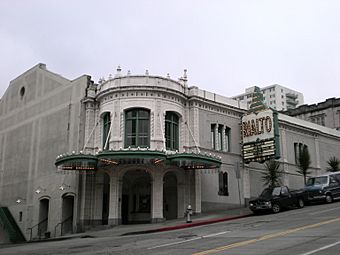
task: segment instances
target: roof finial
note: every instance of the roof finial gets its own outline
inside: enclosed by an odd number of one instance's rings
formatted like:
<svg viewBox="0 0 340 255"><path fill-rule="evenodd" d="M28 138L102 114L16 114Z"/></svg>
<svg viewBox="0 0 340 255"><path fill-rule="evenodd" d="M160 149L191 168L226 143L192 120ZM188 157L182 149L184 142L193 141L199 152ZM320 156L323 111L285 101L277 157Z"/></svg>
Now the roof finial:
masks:
<svg viewBox="0 0 340 255"><path fill-rule="evenodd" d="M184 73L183 78L184 81L187 81L187 69L184 69Z"/></svg>
<svg viewBox="0 0 340 255"><path fill-rule="evenodd" d="M122 70L120 66L119 64L116 70L115 78L118 77L122 76L121 75L121 70Z"/></svg>
<svg viewBox="0 0 340 255"><path fill-rule="evenodd" d="M145 74L147 77L149 74L149 73L148 69L146 69Z"/></svg>
<svg viewBox="0 0 340 255"><path fill-rule="evenodd" d="M101 77L98 82L100 84L104 83L105 81L104 77Z"/></svg>
<svg viewBox="0 0 340 255"><path fill-rule="evenodd" d="M183 77L182 77L178 80L183 84L181 85L187 86L187 80L188 82L187 75L187 69L184 69L184 72Z"/></svg>
<svg viewBox="0 0 340 255"><path fill-rule="evenodd" d="M130 76L131 75L131 71L129 70L128 69L127 75Z"/></svg>
<svg viewBox="0 0 340 255"><path fill-rule="evenodd" d="M167 78L170 79L170 75L171 74L167 73Z"/></svg>

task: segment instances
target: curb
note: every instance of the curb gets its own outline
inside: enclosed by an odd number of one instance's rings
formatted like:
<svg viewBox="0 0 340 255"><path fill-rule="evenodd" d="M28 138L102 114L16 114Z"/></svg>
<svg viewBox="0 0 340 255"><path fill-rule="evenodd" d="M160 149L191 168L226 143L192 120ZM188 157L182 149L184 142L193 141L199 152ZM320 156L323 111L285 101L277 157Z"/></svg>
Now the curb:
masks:
<svg viewBox="0 0 340 255"><path fill-rule="evenodd" d="M245 215L229 217L222 218L209 220L194 222L196 223L189 223L173 226L165 227L154 229L146 230L142 231L130 232L122 234L121 236L133 235L142 234L148 234L158 232L162 232L169 231L186 228L194 227L211 224L220 222L234 220L251 216L253 214L245 214Z"/></svg>

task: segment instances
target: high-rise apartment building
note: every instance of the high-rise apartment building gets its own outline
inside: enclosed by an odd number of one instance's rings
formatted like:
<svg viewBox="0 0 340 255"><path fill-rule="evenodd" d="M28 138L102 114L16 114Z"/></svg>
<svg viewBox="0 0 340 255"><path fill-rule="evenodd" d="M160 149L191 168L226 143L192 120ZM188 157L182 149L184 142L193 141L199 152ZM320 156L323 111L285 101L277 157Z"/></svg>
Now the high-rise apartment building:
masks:
<svg viewBox="0 0 340 255"><path fill-rule="evenodd" d="M294 90L287 88L277 84L261 88L264 98L264 102L270 107L279 111L284 110L293 109L303 104L304 102L303 94ZM252 86L254 87L247 88L245 93L231 98L238 100L247 104L248 110L251 103L252 97L256 86Z"/></svg>

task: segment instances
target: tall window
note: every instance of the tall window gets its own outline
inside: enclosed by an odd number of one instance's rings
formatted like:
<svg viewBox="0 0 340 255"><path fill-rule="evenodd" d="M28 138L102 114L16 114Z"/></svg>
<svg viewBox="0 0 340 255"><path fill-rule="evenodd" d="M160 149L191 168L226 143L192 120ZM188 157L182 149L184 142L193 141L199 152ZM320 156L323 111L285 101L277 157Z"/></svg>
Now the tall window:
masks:
<svg viewBox="0 0 340 255"><path fill-rule="evenodd" d="M110 114L111 113L107 112L105 114L104 112L103 119L103 150L108 150L109 148L109 134L111 123L111 119Z"/></svg>
<svg viewBox="0 0 340 255"><path fill-rule="evenodd" d="M223 129L223 125L218 125L218 139L217 150L221 150L222 152L223 148L223 134L222 136Z"/></svg>
<svg viewBox="0 0 340 255"><path fill-rule="evenodd" d="M177 114L173 112L168 112L166 113L165 122L165 135L166 145L166 149L171 150L178 150L179 148L179 118Z"/></svg>
<svg viewBox="0 0 340 255"><path fill-rule="evenodd" d="M125 112L125 147L149 147L150 141L150 114L148 110L142 109L133 109Z"/></svg>
<svg viewBox="0 0 340 255"><path fill-rule="evenodd" d="M216 123L212 124L211 125L210 137L211 141L211 149L217 150L219 151L230 152L230 133L231 129L227 126L220 124L214 124Z"/></svg>
<svg viewBox="0 0 340 255"><path fill-rule="evenodd" d="M302 152L305 147L308 151L308 146L304 144L300 143L294 143L294 150L295 158L295 162L298 166L299 163L299 159Z"/></svg>
<svg viewBox="0 0 340 255"><path fill-rule="evenodd" d="M215 133L216 129L216 124L211 124L211 147L212 149L216 149L216 137Z"/></svg>
<svg viewBox="0 0 340 255"><path fill-rule="evenodd" d="M228 186L228 173L226 172L220 172L219 175L219 188L218 195L228 196L229 195Z"/></svg>
<svg viewBox="0 0 340 255"><path fill-rule="evenodd" d="M229 152L230 152L230 135L231 129L228 127L226 127L225 130L225 146L224 151Z"/></svg>

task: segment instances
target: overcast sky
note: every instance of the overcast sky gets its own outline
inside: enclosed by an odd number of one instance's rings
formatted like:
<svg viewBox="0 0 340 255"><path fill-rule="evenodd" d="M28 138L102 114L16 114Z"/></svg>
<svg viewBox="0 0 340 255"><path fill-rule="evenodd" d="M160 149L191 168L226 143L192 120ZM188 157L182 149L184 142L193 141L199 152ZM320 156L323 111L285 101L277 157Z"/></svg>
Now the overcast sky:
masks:
<svg viewBox="0 0 340 255"><path fill-rule="evenodd" d="M168 72L172 78L177 80L182 74L184 69L188 69L189 84L229 97L243 93L247 87L255 85L262 87L274 84L279 84L303 93L305 98L305 103L317 103L331 97L340 97L340 0L247 0L209 0L205 1L193 0L135 0L106 0L0 0L0 97L3 95L10 81L38 63L45 63L50 71L58 73L71 80L85 74L91 75L96 83L101 76L107 78L120 65L124 73L131 69L131 74L144 74L147 68L150 74L166 76Z"/></svg>

